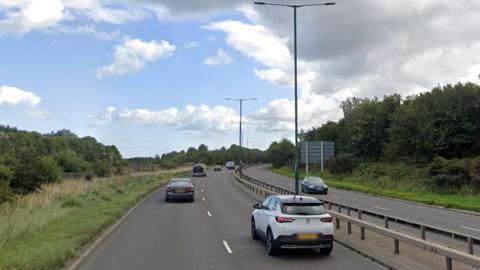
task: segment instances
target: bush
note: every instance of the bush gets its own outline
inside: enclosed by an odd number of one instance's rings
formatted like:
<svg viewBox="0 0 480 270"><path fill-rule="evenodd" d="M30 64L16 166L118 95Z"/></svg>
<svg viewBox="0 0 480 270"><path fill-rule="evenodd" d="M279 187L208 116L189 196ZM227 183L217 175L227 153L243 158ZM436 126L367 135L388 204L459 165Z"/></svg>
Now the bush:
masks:
<svg viewBox="0 0 480 270"><path fill-rule="evenodd" d="M440 157L436 157L430 165L428 169L428 172L431 177L427 182L428 187L435 191L445 193L451 193L460 190L461 188L470 184L470 178L469 174L470 170L470 160L466 159L456 159L448 160L444 158Z"/></svg>
<svg viewBox="0 0 480 270"><path fill-rule="evenodd" d="M68 172L78 172L84 169L85 165L83 161L79 158L75 152L71 150L64 150L60 152L55 156L55 159L59 165L59 166L63 168L63 171Z"/></svg>
<svg viewBox="0 0 480 270"><path fill-rule="evenodd" d="M12 175L10 171L5 167L1 165L0 166L0 203L3 202L10 200L12 197L12 193L9 185Z"/></svg>
<svg viewBox="0 0 480 270"><path fill-rule="evenodd" d="M15 171L11 182L11 186L15 193L26 194L33 192L43 184L55 182L59 180L61 174L61 170L54 159L50 157L42 157L31 155L29 156L25 156L25 159L20 162L18 167L15 168Z"/></svg>
<svg viewBox="0 0 480 270"><path fill-rule="evenodd" d="M326 163L326 167L331 173L338 174L347 174L352 173L355 168L359 165L359 160L353 155L349 153L342 153L337 156L328 160Z"/></svg>
<svg viewBox="0 0 480 270"><path fill-rule="evenodd" d="M93 179L93 175L90 173L89 173L85 175L85 180L90 181Z"/></svg>
<svg viewBox="0 0 480 270"><path fill-rule="evenodd" d="M112 168L108 163L104 162L96 162L93 167L95 175L99 177L106 177L111 175L112 173Z"/></svg>
<svg viewBox="0 0 480 270"><path fill-rule="evenodd" d="M470 165L470 170L469 174L470 178L470 185L475 192L480 192L480 157L475 157L477 158L472 159Z"/></svg>
<svg viewBox="0 0 480 270"><path fill-rule="evenodd" d="M62 172L61 168L57 165L56 161L51 157L44 157L40 158L39 163L37 168L37 172L40 178L41 178L40 182L43 184L44 183L50 183L57 182L60 178L60 176Z"/></svg>

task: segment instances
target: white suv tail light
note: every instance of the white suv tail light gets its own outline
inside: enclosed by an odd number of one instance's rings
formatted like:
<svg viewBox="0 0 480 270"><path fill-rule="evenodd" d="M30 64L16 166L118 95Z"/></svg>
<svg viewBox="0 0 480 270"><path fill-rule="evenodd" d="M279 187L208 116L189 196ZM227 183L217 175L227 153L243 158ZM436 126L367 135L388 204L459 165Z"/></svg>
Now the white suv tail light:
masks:
<svg viewBox="0 0 480 270"><path fill-rule="evenodd" d="M294 218L290 218L286 217L276 216L275 219L277 223L290 223L294 221L295 220Z"/></svg>
<svg viewBox="0 0 480 270"><path fill-rule="evenodd" d="M319 219L323 222L329 223L333 221L332 217L323 217L325 218L321 218Z"/></svg>

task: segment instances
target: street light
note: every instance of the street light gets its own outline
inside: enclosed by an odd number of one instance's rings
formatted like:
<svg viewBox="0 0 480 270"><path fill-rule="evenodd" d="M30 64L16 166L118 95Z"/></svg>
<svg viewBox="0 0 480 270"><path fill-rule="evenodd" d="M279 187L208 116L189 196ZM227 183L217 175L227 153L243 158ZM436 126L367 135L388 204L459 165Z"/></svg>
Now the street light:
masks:
<svg viewBox="0 0 480 270"><path fill-rule="evenodd" d="M240 150L239 157L239 166L241 166L242 147L242 112L243 102L245 101L249 101L258 100L255 98L225 98L225 100L227 100L238 101L240 106L240 113L239 132L239 152Z"/></svg>
<svg viewBox="0 0 480 270"><path fill-rule="evenodd" d="M275 3L257 2L253 3L257 5L262 5L281 6L286 7L293 8L294 14L294 88L295 110L295 170L295 194L299 194L299 176L298 169L299 165L300 149L298 146L298 111L297 76L297 21L296 16L297 12L297 8L313 6L331 6L336 4L334 2L318 3L311 4L293 5Z"/></svg>

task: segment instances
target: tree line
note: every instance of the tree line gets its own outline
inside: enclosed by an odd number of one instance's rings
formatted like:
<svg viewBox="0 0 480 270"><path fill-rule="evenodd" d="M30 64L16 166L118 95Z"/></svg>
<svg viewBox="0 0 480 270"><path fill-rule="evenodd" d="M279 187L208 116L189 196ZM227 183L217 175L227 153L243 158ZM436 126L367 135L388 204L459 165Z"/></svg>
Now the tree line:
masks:
<svg viewBox="0 0 480 270"><path fill-rule="evenodd" d="M242 163L250 164L267 163L272 163L278 166L283 166L292 162L294 153L294 146L288 139L284 139L277 142L272 142L267 150L263 150L246 148L239 149L238 145L231 145L229 148L223 147L219 149L209 150L207 146L202 143L198 148L190 147L186 150L178 151L174 151L153 157L139 158L131 158L126 160L131 164L155 164L167 167L174 167L183 164L204 163L210 165L223 165L230 161L234 161L238 164L240 155Z"/></svg>
<svg viewBox="0 0 480 270"><path fill-rule="evenodd" d="M305 133L305 140L327 140L336 142L337 157L329 163L330 169L337 173L350 173L360 164L367 162L378 162L403 163L425 167L432 186L444 191L455 190L467 186L480 192L480 86L473 83L458 84L435 88L428 92L403 98L397 94L386 96L382 99L374 98L350 98L341 103L344 117L336 122L330 121L317 128L313 128Z"/></svg>
<svg viewBox="0 0 480 270"><path fill-rule="evenodd" d="M43 184L59 181L63 173L70 172L90 172L92 176L105 176L121 169L124 162L120 153L115 146L106 146L98 142L92 137L86 137L80 138L68 130L61 130L47 134L41 134L37 132L22 131L12 127L0 125L0 202L10 199L15 194L25 194L33 192Z"/></svg>

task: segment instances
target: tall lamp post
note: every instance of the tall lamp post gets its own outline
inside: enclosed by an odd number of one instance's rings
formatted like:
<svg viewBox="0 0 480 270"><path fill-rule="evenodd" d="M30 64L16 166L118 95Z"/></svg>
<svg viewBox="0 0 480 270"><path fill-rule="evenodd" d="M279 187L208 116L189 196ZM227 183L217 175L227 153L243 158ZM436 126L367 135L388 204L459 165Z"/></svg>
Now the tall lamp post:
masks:
<svg viewBox="0 0 480 270"><path fill-rule="evenodd" d="M258 100L255 98L225 98L225 100L238 101L240 106L240 113L239 132L239 149L240 153L239 154L239 166L241 166L242 150L242 116L243 102L245 101L249 101Z"/></svg>
<svg viewBox="0 0 480 270"><path fill-rule="evenodd" d="M294 12L294 88L295 110L295 170L295 194L299 194L299 173L298 171L300 155L300 149L298 146L298 102L297 79L297 8L315 6L331 6L336 4L332 2L330 2L313 4L293 5L274 3L258 2L254 2L254 4L259 5L282 6L292 8Z"/></svg>

